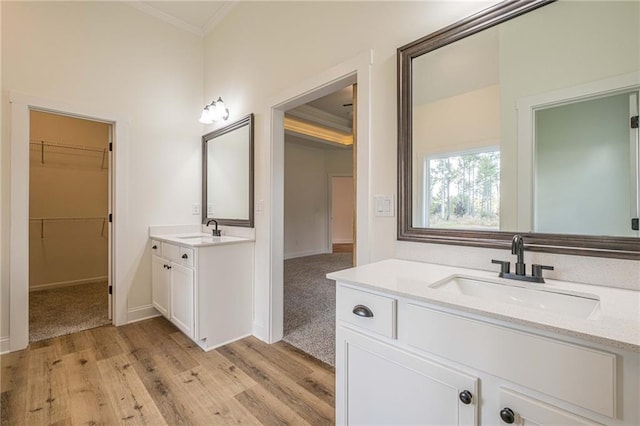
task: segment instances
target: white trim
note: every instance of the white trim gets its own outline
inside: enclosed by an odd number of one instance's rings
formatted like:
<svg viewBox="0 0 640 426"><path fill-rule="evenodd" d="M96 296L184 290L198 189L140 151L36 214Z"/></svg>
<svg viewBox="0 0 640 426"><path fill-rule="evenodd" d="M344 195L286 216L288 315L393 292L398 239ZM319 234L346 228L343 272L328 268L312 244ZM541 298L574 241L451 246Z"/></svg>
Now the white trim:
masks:
<svg viewBox="0 0 640 426"><path fill-rule="evenodd" d="M202 30L204 35L206 35L216 27L227 15L231 10L237 6L238 2L237 0L231 1L225 1L223 5L218 9L216 11L212 17L208 21L204 26Z"/></svg>
<svg viewBox="0 0 640 426"><path fill-rule="evenodd" d="M29 292L59 288L67 287L86 284L99 282L102 281L106 282L108 280L108 276L102 276L100 277L86 278L82 279L56 282L34 285L29 287Z"/></svg>
<svg viewBox="0 0 640 426"><path fill-rule="evenodd" d="M284 255L284 260L286 260L303 257L311 256L321 254L331 253L331 251L327 251L326 249L319 249L315 250L302 251L286 253Z"/></svg>
<svg viewBox="0 0 640 426"><path fill-rule="evenodd" d="M155 7L151 6L150 4L139 1L127 1L126 4L140 11L172 25L185 31L189 32L198 36L203 37L205 33L204 33L203 29L188 23Z"/></svg>
<svg viewBox="0 0 640 426"><path fill-rule="evenodd" d="M578 101L582 99L586 99L637 89L640 84L640 73L634 72L591 82L585 84L548 92L519 99L516 104L517 114L517 139L518 143L517 162L518 177L517 182L517 220L516 229L533 229L534 164L534 149L535 131L534 126L536 110Z"/></svg>
<svg viewBox="0 0 640 426"><path fill-rule="evenodd" d="M284 206L284 111L300 106L351 84L358 83L357 100L357 201L357 248L356 258L359 265L369 263L369 240L371 213L369 196L370 190L369 186L371 93L371 67L373 63L373 50L362 53L352 59L336 66L286 90L268 102L265 116L270 118L265 139L269 140L269 164L265 164L269 179L269 185L264 198L270 201L265 213L268 228L264 237L265 244L256 250L256 277L269 277L265 280L256 280L255 292L256 314L254 331L257 337L270 343L281 340L283 335L283 311Z"/></svg>
<svg viewBox="0 0 640 426"><path fill-rule="evenodd" d="M157 317L162 316L156 309L152 304L131 309L127 311L127 324L129 324Z"/></svg>
<svg viewBox="0 0 640 426"><path fill-rule="evenodd" d="M91 106L71 104L60 101L41 98L10 91L9 96L11 108L11 153L10 224L10 283L9 324L10 350L14 351L26 348L28 344L28 261L29 173L29 113L31 109L60 114L91 120L111 123L114 129L113 168L114 179L113 208L113 261L111 273L113 289L114 319L115 326L125 324L127 320L127 300L128 288L123 288L126 282L124 265L128 255L126 246L119 245L119 241L124 241L127 230L127 219L126 210L129 148L128 137L128 120L113 114Z"/></svg>
<svg viewBox="0 0 640 426"><path fill-rule="evenodd" d="M353 242L353 238L349 239L340 239L336 240L331 244L352 244Z"/></svg>
<svg viewBox="0 0 640 426"><path fill-rule="evenodd" d="M348 120L310 105L305 104L295 109L296 110L287 111L287 115L293 116L305 120L348 133L352 133L352 129Z"/></svg>
<svg viewBox="0 0 640 426"><path fill-rule="evenodd" d="M0 337L0 355L2 355L10 352L10 338L7 336L3 336L5 337Z"/></svg>

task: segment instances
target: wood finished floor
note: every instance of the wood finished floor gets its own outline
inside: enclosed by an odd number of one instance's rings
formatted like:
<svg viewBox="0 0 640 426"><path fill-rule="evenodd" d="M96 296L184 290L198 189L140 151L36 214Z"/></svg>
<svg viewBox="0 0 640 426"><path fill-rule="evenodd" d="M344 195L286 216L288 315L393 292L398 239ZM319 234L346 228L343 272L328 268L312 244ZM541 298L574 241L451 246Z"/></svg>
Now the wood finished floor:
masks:
<svg viewBox="0 0 640 426"><path fill-rule="evenodd" d="M334 372L332 368L283 342L269 345L250 337L206 353L162 317L119 327L106 326L31 344L28 349L1 356L1 425L212 425L216 424L269 425L326 425L334 423Z"/></svg>

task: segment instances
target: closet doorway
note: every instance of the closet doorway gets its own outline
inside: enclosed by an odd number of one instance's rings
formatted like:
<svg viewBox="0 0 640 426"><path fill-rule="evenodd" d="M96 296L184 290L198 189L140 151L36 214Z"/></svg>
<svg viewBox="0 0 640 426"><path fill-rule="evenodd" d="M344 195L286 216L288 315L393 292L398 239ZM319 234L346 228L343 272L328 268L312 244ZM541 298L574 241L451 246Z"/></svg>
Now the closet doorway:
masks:
<svg viewBox="0 0 640 426"><path fill-rule="evenodd" d="M111 298L109 294L110 248L110 213L112 160L111 155L113 124L36 110L31 110L29 116L29 341L34 342L100 326L111 323Z"/></svg>

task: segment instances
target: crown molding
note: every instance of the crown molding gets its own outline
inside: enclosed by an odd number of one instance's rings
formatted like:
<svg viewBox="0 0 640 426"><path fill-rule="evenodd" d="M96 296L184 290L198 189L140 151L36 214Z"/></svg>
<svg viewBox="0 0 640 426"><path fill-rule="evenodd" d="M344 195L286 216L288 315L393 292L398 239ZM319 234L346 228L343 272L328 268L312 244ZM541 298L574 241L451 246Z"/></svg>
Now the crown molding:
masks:
<svg viewBox="0 0 640 426"><path fill-rule="evenodd" d="M348 133L352 133L353 132L350 121L315 107L306 104L286 112L286 114L292 116L319 124L323 126L328 127Z"/></svg>
<svg viewBox="0 0 640 426"><path fill-rule="evenodd" d="M185 31L192 33L203 38L205 34L202 28L195 26L162 11L148 4L135 0L137 1L125 1L124 3L145 13L156 18L166 22Z"/></svg>
<svg viewBox="0 0 640 426"><path fill-rule="evenodd" d="M231 1L222 1L223 5L219 8L204 26L202 30L204 35L206 35L211 31L219 24L230 11L237 6L238 2L237 0L233 0Z"/></svg>

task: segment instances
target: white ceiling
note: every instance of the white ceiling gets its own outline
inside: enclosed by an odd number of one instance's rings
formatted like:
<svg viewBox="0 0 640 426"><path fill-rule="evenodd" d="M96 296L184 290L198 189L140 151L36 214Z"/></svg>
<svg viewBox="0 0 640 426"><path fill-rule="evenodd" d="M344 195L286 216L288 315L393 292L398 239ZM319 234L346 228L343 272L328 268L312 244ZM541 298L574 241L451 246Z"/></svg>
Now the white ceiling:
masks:
<svg viewBox="0 0 640 426"><path fill-rule="evenodd" d="M128 4L148 14L171 24L182 29L201 36L205 35L215 27L233 7L237 4L237 0L225 1L220 0L198 1L185 0L185 1L173 0L175 1L129 1Z"/></svg>
<svg viewBox="0 0 640 426"><path fill-rule="evenodd" d="M349 121L351 121L353 108L352 104L353 100L353 87L351 85L332 93L326 96L310 102L307 104L309 105Z"/></svg>

